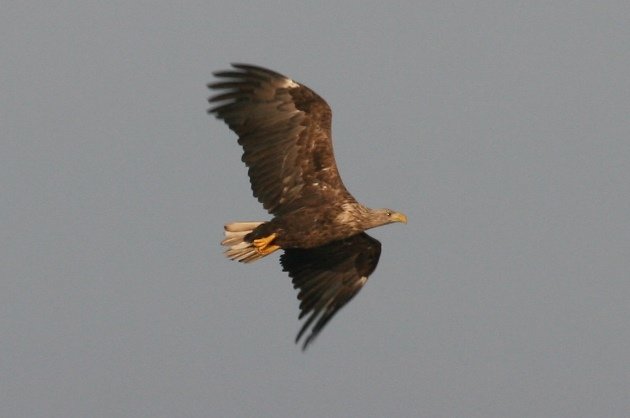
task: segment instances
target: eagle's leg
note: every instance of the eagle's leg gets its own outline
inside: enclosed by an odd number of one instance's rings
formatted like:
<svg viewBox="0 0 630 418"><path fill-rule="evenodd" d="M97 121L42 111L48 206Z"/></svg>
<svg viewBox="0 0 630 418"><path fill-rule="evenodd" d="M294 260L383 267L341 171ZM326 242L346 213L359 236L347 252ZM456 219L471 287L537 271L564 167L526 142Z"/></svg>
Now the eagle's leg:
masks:
<svg viewBox="0 0 630 418"><path fill-rule="evenodd" d="M255 239L253 242L254 247L255 247L257 252L262 255L267 255L281 248L277 245L269 245L276 237L276 233L272 233L271 235L259 239Z"/></svg>

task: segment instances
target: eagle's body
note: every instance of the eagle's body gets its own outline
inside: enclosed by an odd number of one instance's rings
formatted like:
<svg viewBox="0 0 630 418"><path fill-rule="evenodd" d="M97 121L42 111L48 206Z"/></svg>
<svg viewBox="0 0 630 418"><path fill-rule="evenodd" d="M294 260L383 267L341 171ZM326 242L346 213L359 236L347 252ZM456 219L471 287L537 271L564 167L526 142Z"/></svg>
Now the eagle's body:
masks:
<svg viewBox="0 0 630 418"><path fill-rule="evenodd" d="M291 212L275 217L270 221L262 224L252 231L251 236L246 236L247 241L257 239L276 233L274 243L282 248L311 248L320 246L330 242L349 237L363 231L348 225L340 224L337 220L343 213L340 207L323 213L312 207L303 207Z"/></svg>
<svg viewBox="0 0 630 418"><path fill-rule="evenodd" d="M302 301L300 318L306 314L311 314L298 335L298 340L314 320L318 319L304 345L304 349L334 314L358 292L377 265L380 254L380 243L362 231L392 222L406 222L405 215L386 209L370 209L358 203L343 185L334 157L331 136L331 110L327 103L309 88L273 71L251 65L233 64L234 70L215 73L222 81L208 85L220 92L209 101L221 103L209 111L225 122L239 137L238 141L244 151L242 159L249 169L249 176L254 195L274 217L266 222L234 222L226 225L223 245L227 246L226 255L233 260L251 262L280 249L285 250L280 261L300 292L298 296Z"/></svg>
<svg viewBox="0 0 630 418"><path fill-rule="evenodd" d="M273 242L281 248L314 248L337 240L344 239L362 232L366 229L365 225L357 220L362 218L357 213L366 213L367 209L355 203L346 203L342 205L332 205L324 213L318 206L306 206L287 213L274 217L271 221L263 223L252 231L251 235L244 238L251 241L265 237L275 233L276 237Z"/></svg>

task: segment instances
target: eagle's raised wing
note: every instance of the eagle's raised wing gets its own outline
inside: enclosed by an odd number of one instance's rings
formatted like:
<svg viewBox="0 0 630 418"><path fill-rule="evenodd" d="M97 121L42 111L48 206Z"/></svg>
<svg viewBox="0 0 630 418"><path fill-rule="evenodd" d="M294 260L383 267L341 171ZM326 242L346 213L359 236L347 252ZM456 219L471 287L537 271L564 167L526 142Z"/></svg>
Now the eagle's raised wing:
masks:
<svg viewBox="0 0 630 418"><path fill-rule="evenodd" d="M237 135L244 150L242 159L249 168L249 175L253 193L269 212L276 215L289 210L297 204L317 203L324 197L339 199L351 199L340 178L334 157L331 136L331 110L327 103L312 90L278 73L256 66L241 64L232 64L235 69L214 73L222 81L209 84L209 88L219 91L209 102L219 104L208 111L226 122Z"/></svg>
<svg viewBox="0 0 630 418"><path fill-rule="evenodd" d="M304 340L303 349L307 347L335 314L358 293L365 284L369 276L375 269L380 257L381 243L364 232L346 239L332 242L323 246L310 249L285 249L280 258L283 268L293 280L294 287L299 289L298 299L300 300L300 320L308 314L309 316L296 337L296 344L309 327L314 323L309 336Z"/></svg>

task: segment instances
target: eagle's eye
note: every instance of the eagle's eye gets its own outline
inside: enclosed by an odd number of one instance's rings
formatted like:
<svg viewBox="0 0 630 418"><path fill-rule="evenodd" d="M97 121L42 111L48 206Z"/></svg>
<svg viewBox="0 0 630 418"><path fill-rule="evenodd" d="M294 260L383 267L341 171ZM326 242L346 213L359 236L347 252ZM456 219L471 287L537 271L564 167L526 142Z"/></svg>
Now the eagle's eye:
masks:
<svg viewBox="0 0 630 418"><path fill-rule="evenodd" d="M388 216L388 217L392 215L392 212L390 211L386 211L386 216Z"/></svg>

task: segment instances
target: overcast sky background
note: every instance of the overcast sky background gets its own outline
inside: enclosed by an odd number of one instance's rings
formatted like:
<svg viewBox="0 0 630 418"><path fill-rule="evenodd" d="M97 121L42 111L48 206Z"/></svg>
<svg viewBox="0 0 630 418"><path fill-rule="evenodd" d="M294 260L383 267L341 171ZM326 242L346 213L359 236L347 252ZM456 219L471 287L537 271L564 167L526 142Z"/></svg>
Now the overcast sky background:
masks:
<svg viewBox="0 0 630 418"><path fill-rule="evenodd" d="M0 415L4 417L386 417L621 417L630 410L630 5L626 1L287 2L157 2L36 1L4 2L0 15L0 232ZM374 207L388 206L406 213L410 224L386 226L371 233L384 244L380 264L361 293L334 319L305 354L292 342L299 328L297 295L274 255L251 266L225 260L219 245L225 221L267 219L251 192L234 133L206 114L206 82L231 62L253 63L275 69L315 89L332 105L336 157L346 185L361 202Z"/></svg>

